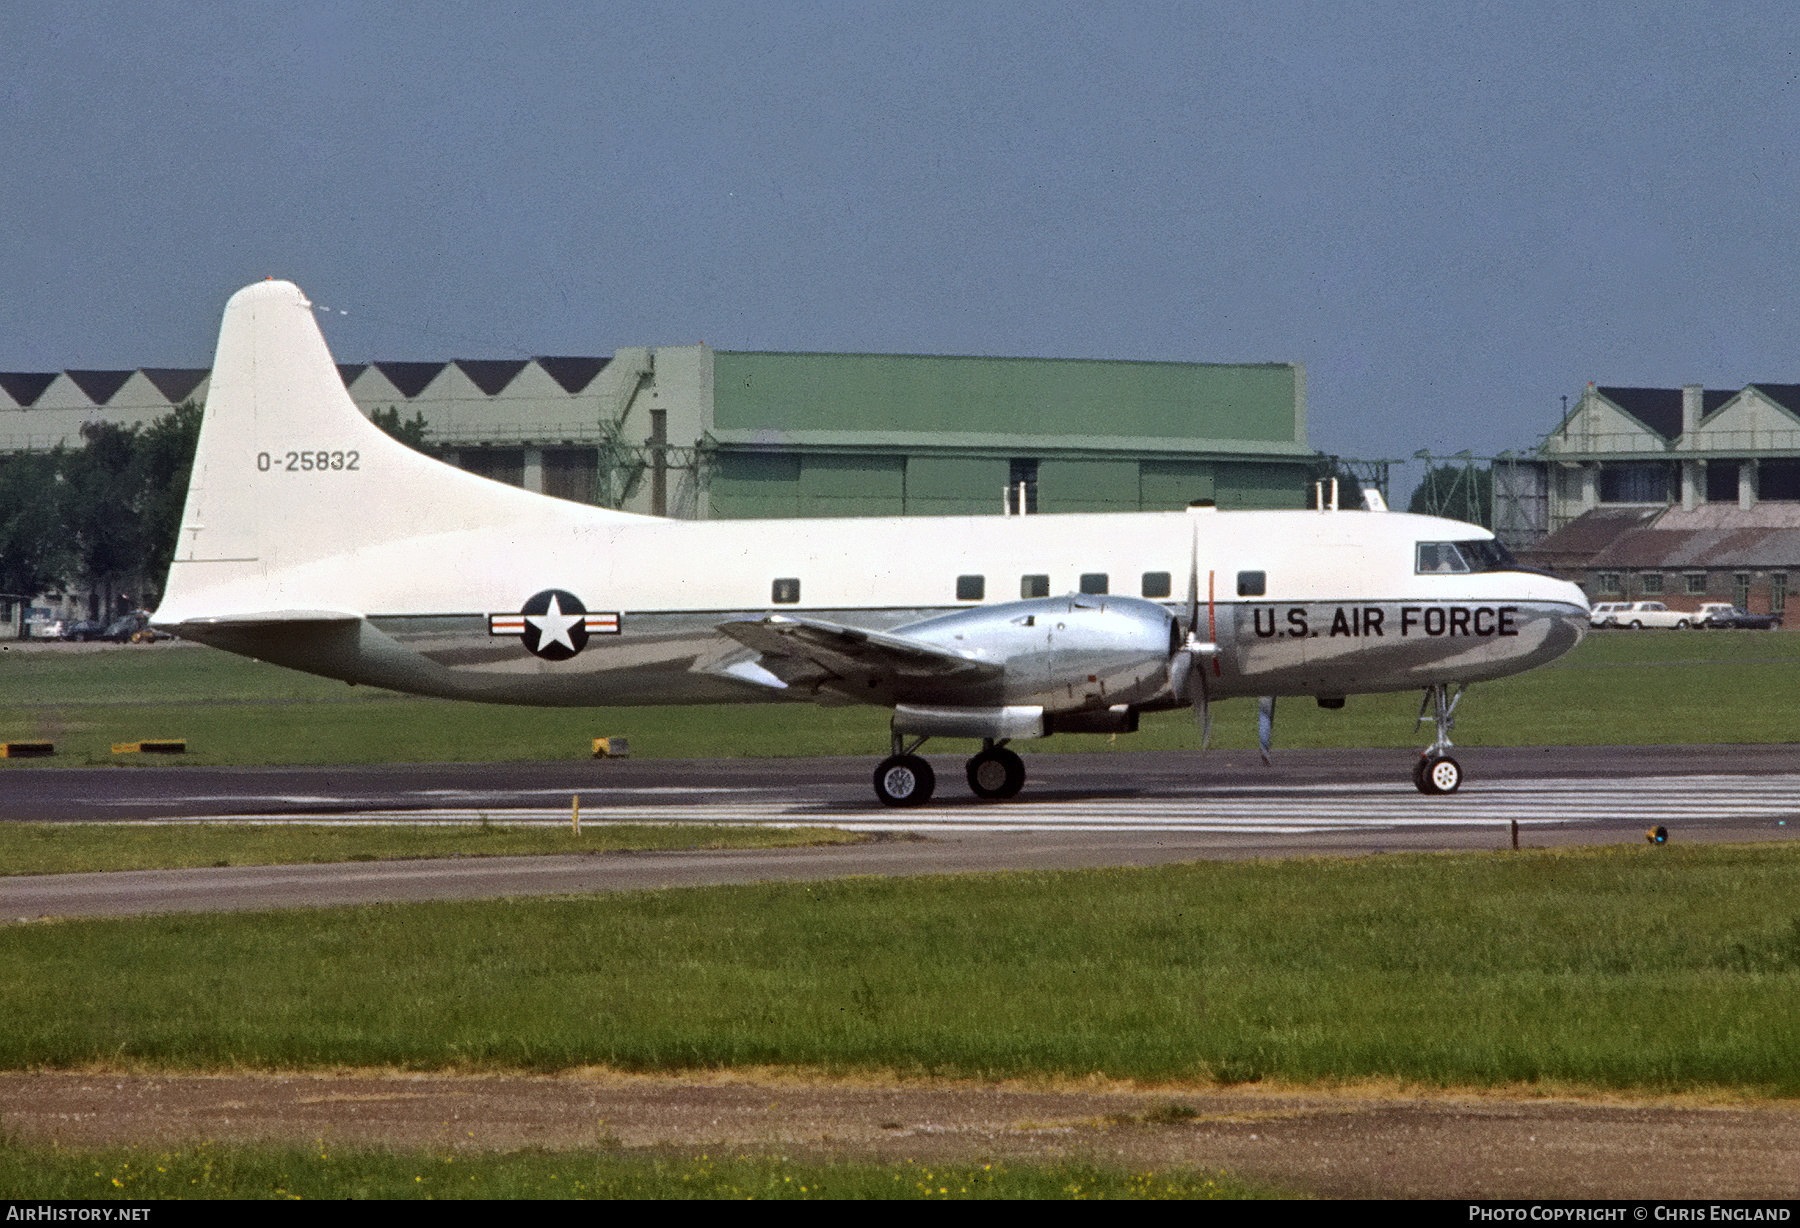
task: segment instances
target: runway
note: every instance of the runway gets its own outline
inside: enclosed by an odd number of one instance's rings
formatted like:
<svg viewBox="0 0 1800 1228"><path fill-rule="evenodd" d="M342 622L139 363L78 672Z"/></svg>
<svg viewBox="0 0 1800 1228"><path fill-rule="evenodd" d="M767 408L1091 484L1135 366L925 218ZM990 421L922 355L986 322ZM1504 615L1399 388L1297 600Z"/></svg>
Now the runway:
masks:
<svg viewBox="0 0 1800 1228"><path fill-rule="evenodd" d="M610 789L590 793L585 804L567 790L537 789L498 793L430 789L415 794L418 806L349 810L355 799L342 796L271 795L201 799L294 807L290 815L262 811L141 820L136 822L328 822L336 824L465 824L483 822L563 827L577 815L585 823L610 824L638 822L830 827L865 833L904 831L924 835L1018 832L1205 833L1251 837L1453 827L1598 828L1637 823L1651 825L1702 815L1709 826L1770 820L1779 829L1800 818L1796 777L1739 775L1641 776L1628 782L1563 779L1490 782L1455 799L1422 799L1406 784L1305 785L1228 789L1197 797L1020 799L1008 804L964 804L902 812L831 803L798 803L769 796L775 789L689 788Z"/></svg>
<svg viewBox="0 0 1800 1228"><path fill-rule="evenodd" d="M1508 848L1517 823L1520 845L1642 843L1647 828L1663 824L1676 842L1789 840L1800 834L1800 746L1475 749L1462 753L1469 783L1454 797L1424 797L1410 785L1404 751L1287 752L1266 768L1253 753L1046 754L1029 756L1031 779L1021 797L1001 804L977 801L962 788L960 757L938 755L939 797L927 808L895 811L880 807L869 788L866 760L626 761L260 769L157 767L6 771L0 774L0 819L16 821L435 823L505 822L567 826L577 796L583 823L734 823L833 827L881 837L872 843L828 848L376 863L0 878L0 919L224 910L639 889L860 875L926 874L1155 864L1184 860Z"/></svg>

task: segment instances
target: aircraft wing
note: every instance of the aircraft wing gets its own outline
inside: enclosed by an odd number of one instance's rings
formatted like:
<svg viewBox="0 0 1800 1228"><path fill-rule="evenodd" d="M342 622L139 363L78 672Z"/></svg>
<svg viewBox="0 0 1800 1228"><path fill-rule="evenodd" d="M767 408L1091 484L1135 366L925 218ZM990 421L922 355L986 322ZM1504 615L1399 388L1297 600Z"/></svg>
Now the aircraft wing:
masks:
<svg viewBox="0 0 1800 1228"><path fill-rule="evenodd" d="M942 678L958 676L971 680L999 676L1003 667L975 656L901 636L840 625L815 619L775 614L759 619L720 623L717 630L767 657L806 662L836 677L863 674L875 670Z"/></svg>

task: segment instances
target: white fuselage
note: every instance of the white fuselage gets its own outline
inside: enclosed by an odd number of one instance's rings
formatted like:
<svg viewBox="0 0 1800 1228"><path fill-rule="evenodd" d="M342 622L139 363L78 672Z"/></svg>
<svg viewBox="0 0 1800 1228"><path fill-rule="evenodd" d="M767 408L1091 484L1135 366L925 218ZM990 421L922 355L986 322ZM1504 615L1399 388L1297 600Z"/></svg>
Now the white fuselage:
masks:
<svg viewBox="0 0 1800 1228"><path fill-rule="evenodd" d="M1569 650L1587 628L1587 604L1576 586L1538 573L1443 564L1457 552L1422 549L1421 543L1492 543L1487 531L1451 521L1393 513L1236 511L916 518L685 522L637 516L532 494L445 466L386 437L350 401L305 299L291 283L264 282L235 294L226 311L175 559L155 622L187 637L317 674L423 694L517 704L602 705L796 698L954 708L1029 705L1050 713L1182 703L1170 664L1185 635L1209 646L1199 667L1208 696L1313 694L1326 697L1482 680L1528 669ZM801 646L771 614L815 622ZM858 634L891 633L859 657Z"/></svg>
<svg viewBox="0 0 1800 1228"><path fill-rule="evenodd" d="M479 528L405 539L268 572L241 574L196 600L209 616L328 606L357 613L416 658L412 668L381 681L348 661L317 671L419 692L500 702L593 705L814 697L742 682L724 667L754 655L716 629L723 622L785 612L885 631L957 611L1021 602L1036 595L1094 607L1106 596L1149 600L1180 613L1195 574L1202 636L1220 646L1208 683L1215 697L1270 694L1341 695L1489 678L1519 671L1567 651L1586 627L1586 607L1574 585L1525 571L1417 574L1416 543L1482 536L1473 526L1394 513L1225 512L710 522L590 517L577 505L544 500L542 521L529 535ZM586 611L616 615L616 632L590 635L579 653L553 662L524 651L517 635L492 635L492 616L517 614L531 595L552 588L578 596ZM211 634L191 623L183 633L231 647L242 637L227 623ZM1240 575L1261 574L1261 592L1240 596ZM280 647L264 643L254 654L282 661ZM283 661L305 669L332 662Z"/></svg>

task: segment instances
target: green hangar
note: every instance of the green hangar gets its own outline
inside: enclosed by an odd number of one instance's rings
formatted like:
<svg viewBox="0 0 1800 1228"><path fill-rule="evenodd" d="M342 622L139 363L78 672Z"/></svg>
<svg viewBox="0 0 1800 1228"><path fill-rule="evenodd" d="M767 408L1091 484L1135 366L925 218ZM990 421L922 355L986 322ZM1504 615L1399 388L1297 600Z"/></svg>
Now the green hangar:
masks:
<svg viewBox="0 0 1800 1228"><path fill-rule="evenodd" d="M1299 367L873 355L784 354L720 352L710 355L713 374L712 421L706 432L717 460L709 491L714 516L883 515L1168 510L1205 497L1230 507L1302 507L1314 458L1305 441L1303 375Z"/></svg>
<svg viewBox="0 0 1800 1228"><path fill-rule="evenodd" d="M620 349L611 356L370 363L340 367L351 396L365 411L424 425L430 451L465 469L551 495L651 514L690 518L983 514L1171 510L1207 498L1226 508L1303 508L1319 459L1307 444L1304 368L1297 364L1228 364L903 355L736 352L693 346ZM0 373L0 450L80 444L84 421L146 422L184 400L205 401L206 372L156 370L124 372Z"/></svg>

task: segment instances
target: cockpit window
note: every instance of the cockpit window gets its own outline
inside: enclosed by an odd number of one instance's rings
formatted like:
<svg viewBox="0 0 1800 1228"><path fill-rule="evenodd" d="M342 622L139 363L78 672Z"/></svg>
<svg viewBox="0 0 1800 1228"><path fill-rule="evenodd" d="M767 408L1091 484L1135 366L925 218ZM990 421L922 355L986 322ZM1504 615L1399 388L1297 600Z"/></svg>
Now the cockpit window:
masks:
<svg viewBox="0 0 1800 1228"><path fill-rule="evenodd" d="M1454 543L1446 542L1419 542L1417 546L1416 572L1420 574L1465 573L1471 570Z"/></svg>
<svg viewBox="0 0 1800 1228"><path fill-rule="evenodd" d="M1497 571L1518 570L1520 565L1507 548L1497 540L1485 539L1456 544L1465 557L1470 561L1472 570L1479 571Z"/></svg>
<svg viewBox="0 0 1800 1228"><path fill-rule="evenodd" d="M1519 565L1507 549L1494 539L1455 542L1417 542L1416 569L1417 574L1451 574L1517 570Z"/></svg>

